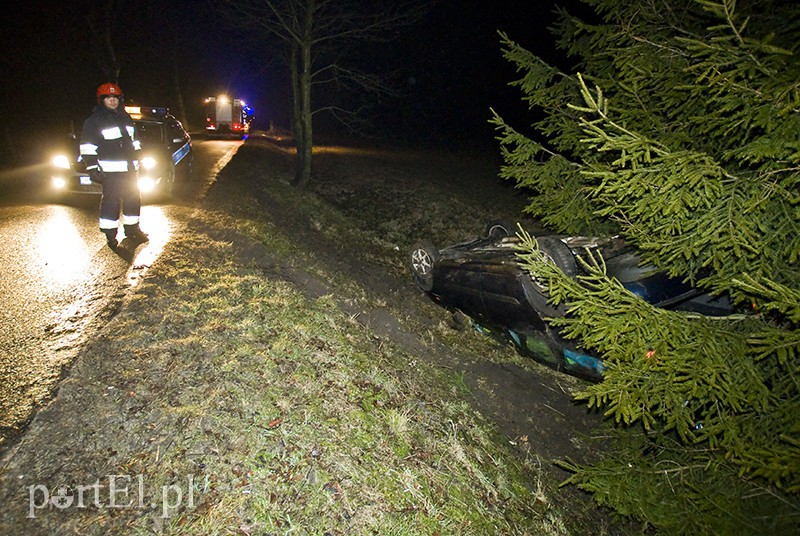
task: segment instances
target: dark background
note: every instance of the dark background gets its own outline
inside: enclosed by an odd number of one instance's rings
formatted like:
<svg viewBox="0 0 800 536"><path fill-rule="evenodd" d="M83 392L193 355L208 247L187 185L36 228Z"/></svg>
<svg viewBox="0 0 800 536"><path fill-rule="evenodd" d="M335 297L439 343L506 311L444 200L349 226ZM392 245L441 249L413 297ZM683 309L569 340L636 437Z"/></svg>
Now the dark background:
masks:
<svg viewBox="0 0 800 536"><path fill-rule="evenodd" d="M430 141L489 146L496 144L492 127L489 123L490 106L512 121L528 122L520 91L507 85L519 77L512 65L502 58L498 30L550 61L560 61L547 28L554 20L554 2L531 0L485 1L470 0L438 0L425 18L412 27L399 29L391 45L366 45L359 59L365 67L390 70L402 97L382 101L376 111L377 127L371 133L388 139ZM218 4L210 0L130 0L119 2L114 19L113 45L121 68L119 82L129 100L155 106L166 106L194 132L202 131L204 117L202 103L206 96L228 91L255 106L257 128L267 128L270 122L288 128L288 73L275 54L276 47L218 11ZM60 2L33 0L18 4L6 12L0 37L3 46L0 103L4 160L37 157L49 137L61 135L73 127L78 129L95 104L94 89L108 79L101 67L102 51L98 51L87 21L98 13L105 0ZM324 135L334 124L321 115L315 132Z"/></svg>

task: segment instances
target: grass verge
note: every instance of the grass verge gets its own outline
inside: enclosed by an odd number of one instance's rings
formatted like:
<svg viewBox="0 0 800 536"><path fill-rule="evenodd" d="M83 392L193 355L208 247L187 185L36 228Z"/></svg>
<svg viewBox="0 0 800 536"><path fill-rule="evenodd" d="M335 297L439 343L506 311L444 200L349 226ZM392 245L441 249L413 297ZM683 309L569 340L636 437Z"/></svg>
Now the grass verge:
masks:
<svg viewBox="0 0 800 536"><path fill-rule="evenodd" d="M497 442L492 426L470 408L456 379L385 344L379 344L360 326L340 313L329 297L309 302L288 284L263 278L257 273L232 274L216 261L213 267L180 270L190 301L174 304L160 326L170 336L158 345L148 345L149 353L178 356L195 364L193 378L170 377L179 385L192 384L191 390L163 384L157 387L181 393L168 410L203 424L184 428L194 432L177 439L180 448L171 449L162 460L161 479L166 474L191 474L204 485L198 492L199 507L171 518L168 533L210 534L238 530L322 534L536 534L551 533L553 514L544 497L536 497L535 473ZM174 338L175 332L187 332L186 337Z"/></svg>
<svg viewBox="0 0 800 536"><path fill-rule="evenodd" d="M197 213L194 229L175 237L103 337L86 351L44 419L59 420L59 431L39 429L25 438L7 477L19 491L3 509L1 529L30 534L404 534L521 534L566 535L569 516L553 500L553 486L546 483L537 456L519 456L493 422L476 410L463 378L454 370L379 337L341 309L341 299L369 301L380 298L315 259L315 253L247 194L248 182L230 180L230 174L206 209ZM308 197L293 204L297 215L314 213L316 224L359 239L358 229L345 217ZM330 283L337 292L310 298L281 276L282 269L298 266ZM85 507L60 508L35 492L62 493L95 493L96 500ZM241 236L258 244L262 262L242 262ZM126 506L110 506L110 475L119 475L129 487L115 498ZM283 196L292 196L280 180L268 182ZM394 246L384 248L390 263ZM264 255L281 261L263 263ZM353 298L338 295L344 287Z"/></svg>

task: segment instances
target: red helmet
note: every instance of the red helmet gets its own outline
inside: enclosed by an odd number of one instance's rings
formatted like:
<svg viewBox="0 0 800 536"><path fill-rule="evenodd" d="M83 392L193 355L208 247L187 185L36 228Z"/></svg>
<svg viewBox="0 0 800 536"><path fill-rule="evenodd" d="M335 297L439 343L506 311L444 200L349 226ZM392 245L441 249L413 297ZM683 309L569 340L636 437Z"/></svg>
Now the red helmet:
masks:
<svg viewBox="0 0 800 536"><path fill-rule="evenodd" d="M116 96L122 99L123 93L121 89L118 85L109 82L101 85L97 88L96 94L98 101L102 100L106 96Z"/></svg>

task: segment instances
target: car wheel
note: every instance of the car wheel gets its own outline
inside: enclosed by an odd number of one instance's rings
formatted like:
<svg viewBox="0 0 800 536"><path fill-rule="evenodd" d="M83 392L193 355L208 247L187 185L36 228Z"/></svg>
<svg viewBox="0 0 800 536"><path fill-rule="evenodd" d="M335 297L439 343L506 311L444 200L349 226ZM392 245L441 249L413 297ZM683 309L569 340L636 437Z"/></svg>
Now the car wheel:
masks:
<svg viewBox="0 0 800 536"><path fill-rule="evenodd" d="M171 166L168 174L166 178L166 192L171 195L173 193L175 186L176 174L176 170L175 165Z"/></svg>
<svg viewBox="0 0 800 536"><path fill-rule="evenodd" d="M578 272L577 264L574 256L568 246L555 236L542 236L536 238L540 249L543 253L546 260L550 261L562 270L566 275L575 276Z"/></svg>
<svg viewBox="0 0 800 536"><path fill-rule="evenodd" d="M577 263L569 247L556 237L550 236L541 236L536 238L540 249L546 261L553 264L570 277L575 276L578 272ZM566 311L566 305L563 303L556 305L549 303L546 282L537 278L531 273L531 277L526 280L532 285L524 285L525 294L531 306L544 317L559 317L564 315Z"/></svg>
<svg viewBox="0 0 800 536"><path fill-rule="evenodd" d="M439 258L439 251L433 245L428 242L422 242L415 245L411 253L411 264L415 282L420 289L427 292L432 290L434 281L434 271Z"/></svg>
<svg viewBox="0 0 800 536"><path fill-rule="evenodd" d="M500 221L489 223L486 227L486 236L493 239L501 239L507 237L516 235L517 228L516 225L513 225L509 222Z"/></svg>

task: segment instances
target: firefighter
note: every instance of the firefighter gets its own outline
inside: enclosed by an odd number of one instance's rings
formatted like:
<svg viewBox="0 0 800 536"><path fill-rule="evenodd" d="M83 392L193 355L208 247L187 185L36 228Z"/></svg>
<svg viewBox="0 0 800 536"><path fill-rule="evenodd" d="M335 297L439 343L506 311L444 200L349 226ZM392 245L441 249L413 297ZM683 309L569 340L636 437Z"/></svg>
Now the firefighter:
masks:
<svg viewBox="0 0 800 536"><path fill-rule="evenodd" d="M140 142L134 138L134 127L132 119L122 106L123 93L120 87L113 83L104 83L97 88L96 95L98 103L91 114L84 123L81 135L80 152L91 180L102 185L102 196L100 205L99 228L106 236L108 246L115 250L119 244L116 238L122 211L122 222L125 236L136 242L146 242L149 238L139 227L141 200L137 182L138 158L141 148Z"/></svg>

